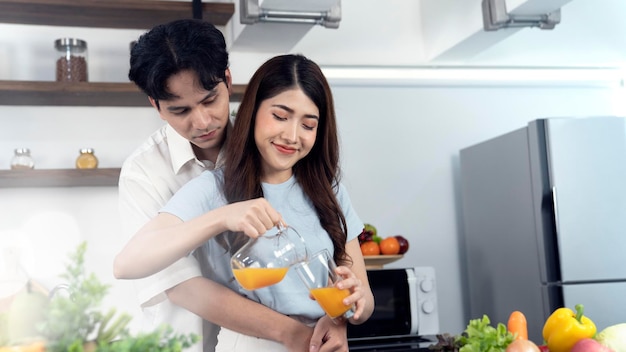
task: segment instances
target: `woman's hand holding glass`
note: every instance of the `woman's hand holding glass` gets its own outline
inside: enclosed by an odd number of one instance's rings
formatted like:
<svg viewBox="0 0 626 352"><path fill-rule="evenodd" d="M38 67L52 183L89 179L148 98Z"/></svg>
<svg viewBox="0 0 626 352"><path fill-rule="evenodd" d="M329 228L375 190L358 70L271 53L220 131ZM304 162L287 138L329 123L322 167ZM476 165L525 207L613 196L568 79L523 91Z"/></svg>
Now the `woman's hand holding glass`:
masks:
<svg viewBox="0 0 626 352"><path fill-rule="evenodd" d="M318 303L330 318L335 319L351 319L357 311L360 315L363 310L364 300L364 296L362 292L360 280L354 275L350 269L344 266L338 268L328 250L323 250L311 256L308 261L296 265L295 269L302 281L307 287L311 295Z"/></svg>
<svg viewBox="0 0 626 352"><path fill-rule="evenodd" d="M366 301L364 290L361 280L355 275L351 269L346 266L338 266L335 272L343 278L336 285L338 289L346 289L350 291L350 295L343 300L343 303L353 307L353 319L358 320L363 313Z"/></svg>

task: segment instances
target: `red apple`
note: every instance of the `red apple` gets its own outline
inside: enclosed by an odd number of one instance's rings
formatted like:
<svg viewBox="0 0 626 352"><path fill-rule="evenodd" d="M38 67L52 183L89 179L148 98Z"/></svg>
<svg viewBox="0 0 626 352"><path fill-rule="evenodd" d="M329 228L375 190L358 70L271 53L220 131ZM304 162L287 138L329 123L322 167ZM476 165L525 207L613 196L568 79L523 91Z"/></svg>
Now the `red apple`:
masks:
<svg viewBox="0 0 626 352"><path fill-rule="evenodd" d="M591 338L583 338L577 342L572 348L569 352L612 352L614 351L602 344L596 340Z"/></svg>
<svg viewBox="0 0 626 352"><path fill-rule="evenodd" d="M398 241L400 245L400 249L399 254L403 254L407 252L409 248L409 244L408 240L404 237L400 235L395 235L397 236L394 236Z"/></svg>

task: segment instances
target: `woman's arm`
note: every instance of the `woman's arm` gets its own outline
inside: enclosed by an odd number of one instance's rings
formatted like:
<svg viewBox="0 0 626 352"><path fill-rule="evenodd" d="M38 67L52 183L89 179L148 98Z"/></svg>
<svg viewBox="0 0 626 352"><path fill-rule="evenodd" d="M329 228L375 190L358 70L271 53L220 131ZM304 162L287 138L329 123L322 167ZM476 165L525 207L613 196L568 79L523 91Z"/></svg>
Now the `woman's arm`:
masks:
<svg viewBox="0 0 626 352"><path fill-rule="evenodd" d="M348 305L352 304L356 304L355 314L349 319L350 323L357 325L363 323L372 315L374 308L374 297L370 287L364 261L357 238L346 243L346 252L352 260L352 267L339 266L337 270L345 279L338 284L340 289L349 288L352 294L344 300L344 304Z"/></svg>
<svg viewBox="0 0 626 352"><path fill-rule="evenodd" d="M258 198L251 200L230 204L207 212L189 221L183 221L179 218L169 213L160 213L140 229L117 255L114 261L114 276L119 279L137 279L146 277L162 270L180 258L188 254L211 238L227 230L240 231L253 238L258 237L282 221L280 214L275 211L265 199Z"/></svg>

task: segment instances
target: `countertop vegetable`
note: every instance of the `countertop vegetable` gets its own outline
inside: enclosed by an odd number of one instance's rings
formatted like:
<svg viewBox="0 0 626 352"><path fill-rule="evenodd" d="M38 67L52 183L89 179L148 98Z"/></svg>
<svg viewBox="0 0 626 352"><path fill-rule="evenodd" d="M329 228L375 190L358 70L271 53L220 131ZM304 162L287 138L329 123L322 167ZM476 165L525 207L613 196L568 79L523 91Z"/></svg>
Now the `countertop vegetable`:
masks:
<svg viewBox="0 0 626 352"><path fill-rule="evenodd" d="M496 327L490 326L490 321L487 315L483 315L482 319L474 319L470 321L466 329L461 335L451 336L449 334L437 335L438 343L429 346L429 349L434 351L449 352L505 352L506 348L513 340L513 335L509 332L504 324L498 323Z"/></svg>
<svg viewBox="0 0 626 352"><path fill-rule="evenodd" d="M528 336L527 321L525 316L522 312L518 311L513 311L510 315L507 323L507 327L510 332L515 336L515 339L528 340Z"/></svg>
<svg viewBox="0 0 626 352"><path fill-rule="evenodd" d="M596 340L600 343L606 346L615 352L626 352L626 323L621 323L607 327L601 331L596 335Z"/></svg>
<svg viewBox="0 0 626 352"><path fill-rule="evenodd" d="M594 323L583 314L584 308L582 304L575 305L576 314L571 309L563 307L556 310L552 313L546 321L543 328L543 337L546 342L550 352L569 352L578 341L584 338L592 338L596 332L596 327Z"/></svg>
<svg viewBox="0 0 626 352"><path fill-rule="evenodd" d="M506 352L540 352L539 348L536 344L531 341L527 339L516 339L506 347Z"/></svg>

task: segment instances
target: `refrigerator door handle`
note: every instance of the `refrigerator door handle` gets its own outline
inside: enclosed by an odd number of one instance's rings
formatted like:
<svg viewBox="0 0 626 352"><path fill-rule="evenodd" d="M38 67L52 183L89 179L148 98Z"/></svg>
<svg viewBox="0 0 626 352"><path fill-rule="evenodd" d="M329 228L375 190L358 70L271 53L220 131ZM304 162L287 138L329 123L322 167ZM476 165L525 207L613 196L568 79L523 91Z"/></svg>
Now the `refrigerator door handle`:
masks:
<svg viewBox="0 0 626 352"><path fill-rule="evenodd" d="M559 228L559 221L557 195L557 191L555 186L553 186L552 189L552 200L553 206L555 234L555 238L559 238L558 234L560 233Z"/></svg>

